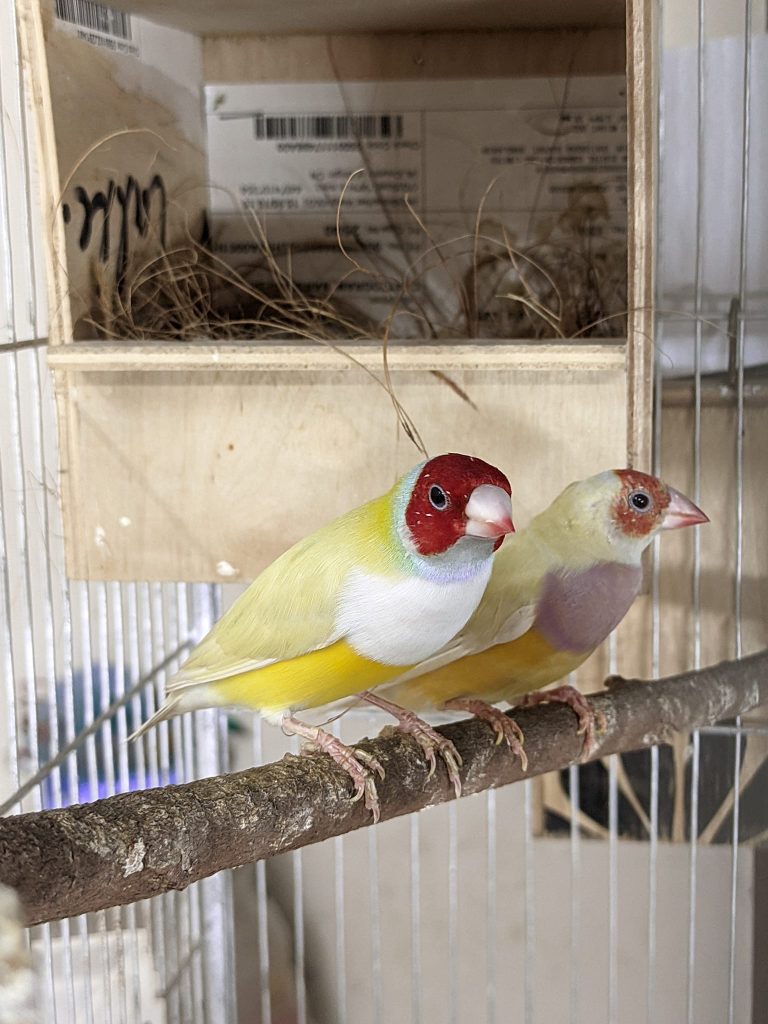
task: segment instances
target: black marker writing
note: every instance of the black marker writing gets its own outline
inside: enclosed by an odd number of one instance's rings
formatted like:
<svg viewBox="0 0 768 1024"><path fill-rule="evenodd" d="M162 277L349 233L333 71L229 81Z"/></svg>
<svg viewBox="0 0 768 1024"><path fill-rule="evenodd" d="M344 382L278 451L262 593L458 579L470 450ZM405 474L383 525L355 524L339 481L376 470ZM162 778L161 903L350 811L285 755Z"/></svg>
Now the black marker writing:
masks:
<svg viewBox="0 0 768 1024"><path fill-rule="evenodd" d="M101 213L101 230L98 254L99 261L103 263L109 261L111 250L111 220L115 204L120 209L120 217L116 266L116 278L120 281L125 271L129 254L130 229L131 224L142 238L147 236L153 209L153 196L157 194L160 209L156 211L159 243L164 248L166 243L167 197L164 181L160 175L155 175L146 188L142 188L133 176L128 176L124 186L110 180L105 190L89 193L81 186L75 186L75 196L83 211L83 215L78 244L81 251L88 249L93 239L96 218ZM64 204L62 210L65 223L69 224L73 218L69 204Z"/></svg>

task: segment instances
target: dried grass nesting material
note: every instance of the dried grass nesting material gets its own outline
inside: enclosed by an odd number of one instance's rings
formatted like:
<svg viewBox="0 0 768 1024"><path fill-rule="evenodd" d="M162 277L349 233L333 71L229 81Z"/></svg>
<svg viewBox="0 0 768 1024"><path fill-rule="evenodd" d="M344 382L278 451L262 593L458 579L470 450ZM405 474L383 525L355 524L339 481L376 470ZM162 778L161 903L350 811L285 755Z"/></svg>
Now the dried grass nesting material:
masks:
<svg viewBox="0 0 768 1024"><path fill-rule="evenodd" d="M247 228L259 242L259 258L249 266L234 267L206 246L190 238L176 248L130 265L118 283L103 274L96 282L97 301L88 322L104 337L112 339L183 341L206 339L221 341L274 338L321 341L388 340L399 337L439 339L463 338L566 339L622 336L626 329L627 273L625 244L606 240L611 223L603 194L591 185L574 188L566 212L547 221L540 218L530 232L537 240L529 245L516 242L501 219L483 215L484 198L478 210L473 231L438 241L406 199L406 208L424 236L423 252L408 255L400 269L385 264L355 237L346 237L342 219L343 192L337 214L337 246L347 268L337 285L329 285L325 294L311 293L293 278L290 250L282 261L276 257L262 225L249 216ZM393 297L388 314L376 320L341 300L339 283L355 275L368 275Z"/></svg>

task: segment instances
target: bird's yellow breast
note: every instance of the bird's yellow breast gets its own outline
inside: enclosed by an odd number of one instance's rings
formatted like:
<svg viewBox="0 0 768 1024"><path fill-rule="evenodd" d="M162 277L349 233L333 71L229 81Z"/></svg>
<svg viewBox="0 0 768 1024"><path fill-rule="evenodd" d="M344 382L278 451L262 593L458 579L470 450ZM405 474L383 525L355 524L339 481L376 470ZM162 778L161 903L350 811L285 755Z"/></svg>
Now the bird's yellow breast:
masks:
<svg viewBox="0 0 768 1024"><path fill-rule="evenodd" d="M374 662L356 653L346 641L340 640L330 646L253 670L235 675L209 685L220 704L254 708L266 716L325 705L379 685L407 670L410 666L394 666Z"/></svg>
<svg viewBox="0 0 768 1024"><path fill-rule="evenodd" d="M397 702L415 710L428 707L439 707L444 701L461 696L475 697L493 703L501 701L513 701L521 695L548 685L565 677L585 661L591 652L565 652L554 649L534 627L518 638L508 643L494 646L476 654L458 660L394 688L386 694Z"/></svg>

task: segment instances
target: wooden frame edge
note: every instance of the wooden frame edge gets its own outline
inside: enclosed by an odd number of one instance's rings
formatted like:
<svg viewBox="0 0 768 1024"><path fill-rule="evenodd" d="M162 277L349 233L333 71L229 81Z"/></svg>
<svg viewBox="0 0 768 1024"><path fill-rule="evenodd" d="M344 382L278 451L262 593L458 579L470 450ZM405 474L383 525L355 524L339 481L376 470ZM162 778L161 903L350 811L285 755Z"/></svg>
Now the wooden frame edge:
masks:
<svg viewBox="0 0 768 1024"><path fill-rule="evenodd" d="M37 164L42 211L44 243L47 257L46 270L49 304L49 345L54 346L70 343L73 336L67 272L66 247L63 223L60 214L60 179L42 14L39 0L17 0L17 20L25 80L33 110Z"/></svg>
<svg viewBox="0 0 768 1024"><path fill-rule="evenodd" d="M17 24L25 83L32 110L45 257L48 304L48 357L54 352L67 350L73 339L73 332L66 258L66 242L60 210L60 177L42 12L40 0L17 0ZM77 409L72 398L69 375L52 367L54 373L59 445L59 483L62 507L69 510L71 528L65 531L65 550L67 571L70 575L83 558L77 539L80 535L76 524L77 506L74 498L79 488L71 481L78 462L70 456L77 450Z"/></svg>
<svg viewBox="0 0 768 1024"><path fill-rule="evenodd" d="M647 470L651 468L652 450L654 323L655 219L657 156L657 16L655 0L627 0L627 68L628 162L628 330L627 363L628 464Z"/></svg>
<svg viewBox="0 0 768 1024"><path fill-rule="evenodd" d="M84 372L221 371L274 371L319 372L353 369L357 366L377 370L382 367L383 353L379 342L334 346L295 344L202 345L181 343L159 345L78 343L49 352L49 365L57 371ZM533 345L512 341L505 343L453 343L442 345L391 345L386 355L390 370L400 372L437 371L448 372L477 371L486 373L501 369L556 371L619 371L625 368L627 357L626 343L618 338L614 343L580 343L548 345Z"/></svg>

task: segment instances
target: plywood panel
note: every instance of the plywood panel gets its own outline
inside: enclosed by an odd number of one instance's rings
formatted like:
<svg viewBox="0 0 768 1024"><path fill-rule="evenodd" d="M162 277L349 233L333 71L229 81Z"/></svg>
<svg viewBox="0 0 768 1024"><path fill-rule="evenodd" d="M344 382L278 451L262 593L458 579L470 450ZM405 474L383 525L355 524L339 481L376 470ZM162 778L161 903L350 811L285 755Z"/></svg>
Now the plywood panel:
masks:
<svg viewBox="0 0 768 1024"><path fill-rule="evenodd" d="M487 28L524 28L562 26L586 27L624 24L624 4L618 0L519 0L512 4L504 0L451 0L391 0L386 5L374 0L323 0L322 4L309 0L294 0L256 4L249 0L230 0L213 4L205 0L118 0L113 6L136 13L158 22L202 34L257 33L423 31Z"/></svg>
<svg viewBox="0 0 768 1024"><path fill-rule="evenodd" d="M70 478L68 552L71 576L107 579L249 579L297 539L333 517L388 488L420 455L398 429L389 397L360 370L155 371L68 371L71 432L66 462ZM392 371L397 395L417 424L431 454L450 449L478 454L506 470L513 481L518 520L521 524L572 479L623 462L626 449L625 379L622 361L596 368L544 371L516 367L511 345L507 368L453 370L449 378L473 403L425 369Z"/></svg>
<svg viewBox="0 0 768 1024"><path fill-rule="evenodd" d="M623 74L625 67L625 34L621 27L576 30L494 31L411 33L400 32L346 35L277 35L207 36L203 41L205 76L208 82L223 83L269 81L320 81L421 80L461 78L492 78Z"/></svg>

